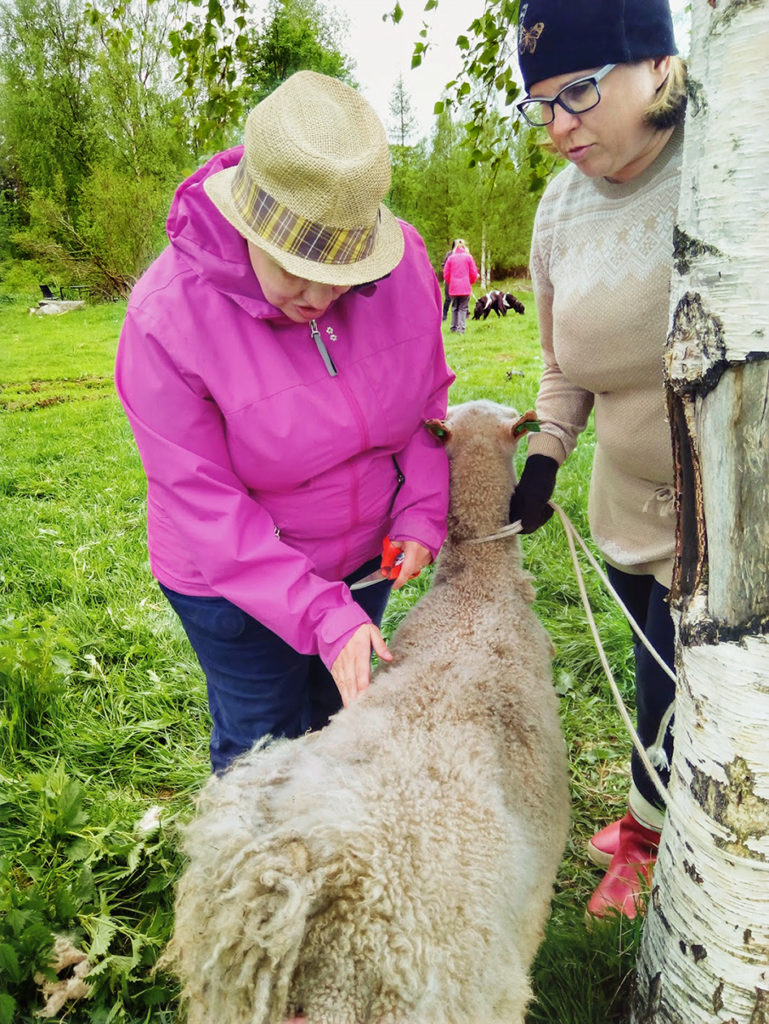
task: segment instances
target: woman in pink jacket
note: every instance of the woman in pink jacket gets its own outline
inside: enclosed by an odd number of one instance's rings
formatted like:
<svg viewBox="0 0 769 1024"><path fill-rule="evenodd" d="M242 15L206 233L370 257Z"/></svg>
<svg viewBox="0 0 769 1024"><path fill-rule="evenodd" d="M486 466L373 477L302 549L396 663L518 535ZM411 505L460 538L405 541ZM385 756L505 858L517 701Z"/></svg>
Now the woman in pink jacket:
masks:
<svg viewBox="0 0 769 1024"><path fill-rule="evenodd" d="M464 333L472 286L479 276L476 264L463 239L457 239L452 252L443 267L443 275L451 297L452 319L450 330L457 333Z"/></svg>
<svg viewBox="0 0 769 1024"><path fill-rule="evenodd" d="M444 538L448 496L446 453L423 427L424 419L444 416L452 375L446 364L440 333L441 293L421 238L380 203L391 182L386 132L370 105L343 83L312 72L299 72L250 112L243 146L218 154L178 188L167 223L170 244L140 280L131 295L117 356L116 385L133 430L147 477L148 538L151 569L178 614L205 672L212 720L211 760L217 772L264 735L293 737L319 727L369 685L371 650L387 661L390 655L378 628L391 585L387 579L351 592L351 585L378 572L385 534L404 552L396 588L435 558Z"/></svg>

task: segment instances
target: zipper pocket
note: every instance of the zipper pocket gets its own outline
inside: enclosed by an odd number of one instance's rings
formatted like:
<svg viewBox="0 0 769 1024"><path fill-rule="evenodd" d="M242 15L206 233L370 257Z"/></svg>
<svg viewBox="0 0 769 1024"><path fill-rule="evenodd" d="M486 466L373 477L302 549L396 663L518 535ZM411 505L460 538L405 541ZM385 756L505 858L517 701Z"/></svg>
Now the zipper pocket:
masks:
<svg viewBox="0 0 769 1024"><path fill-rule="evenodd" d="M405 481L405 477L396 459L395 454L391 456L397 475L397 481L395 490L392 497L388 511L388 515L391 516L392 514L396 499Z"/></svg>

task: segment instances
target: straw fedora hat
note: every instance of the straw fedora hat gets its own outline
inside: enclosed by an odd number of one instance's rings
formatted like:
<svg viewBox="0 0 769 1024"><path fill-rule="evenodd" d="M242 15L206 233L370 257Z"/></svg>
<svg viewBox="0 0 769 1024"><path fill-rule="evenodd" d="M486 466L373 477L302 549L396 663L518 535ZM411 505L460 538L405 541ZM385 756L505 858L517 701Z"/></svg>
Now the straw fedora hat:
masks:
<svg viewBox="0 0 769 1024"><path fill-rule="evenodd" d="M300 71L290 77L251 111L246 122L243 156L239 164L206 178L205 191L226 219L247 239L274 258L288 273L323 284L352 285L370 282L389 273L401 260L404 250L403 234L396 218L381 202L389 188L391 177L388 143L382 123L369 103L343 82L311 71Z"/></svg>

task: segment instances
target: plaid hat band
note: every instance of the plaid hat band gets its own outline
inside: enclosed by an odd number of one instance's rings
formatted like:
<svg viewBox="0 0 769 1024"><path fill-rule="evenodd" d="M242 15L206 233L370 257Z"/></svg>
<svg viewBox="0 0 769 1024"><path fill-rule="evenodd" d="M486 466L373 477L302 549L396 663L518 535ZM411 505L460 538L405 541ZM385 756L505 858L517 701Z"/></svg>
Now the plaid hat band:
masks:
<svg viewBox="0 0 769 1024"><path fill-rule="evenodd" d="M404 255L405 238L399 221L383 202L392 181L387 133L373 108L360 94L340 80L310 71L299 71L291 76L251 110L245 125L243 151L229 165L205 178L204 189L216 207L245 240L263 250L290 274L314 282L343 286L367 283L391 273Z"/></svg>
<svg viewBox="0 0 769 1024"><path fill-rule="evenodd" d="M301 217L277 201L249 178L244 158L237 167L232 184L232 200L243 219L261 238L287 253L316 263L333 264L353 264L369 256L373 250L376 241L377 223L371 228L329 228Z"/></svg>

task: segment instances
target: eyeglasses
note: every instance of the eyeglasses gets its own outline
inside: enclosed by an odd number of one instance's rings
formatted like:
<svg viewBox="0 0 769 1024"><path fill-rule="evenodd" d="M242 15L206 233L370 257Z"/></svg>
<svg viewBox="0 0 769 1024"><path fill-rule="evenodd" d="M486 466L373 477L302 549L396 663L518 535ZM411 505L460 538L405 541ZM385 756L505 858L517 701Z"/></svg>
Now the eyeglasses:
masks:
<svg viewBox="0 0 769 1024"><path fill-rule="evenodd" d="M580 114L588 111L597 106L601 99L597 83L615 68L616 64L607 64L594 74L577 80L565 86L553 98L530 97L517 104L517 109L529 124L536 127L545 126L552 123L555 117L555 104L559 105L570 114Z"/></svg>

